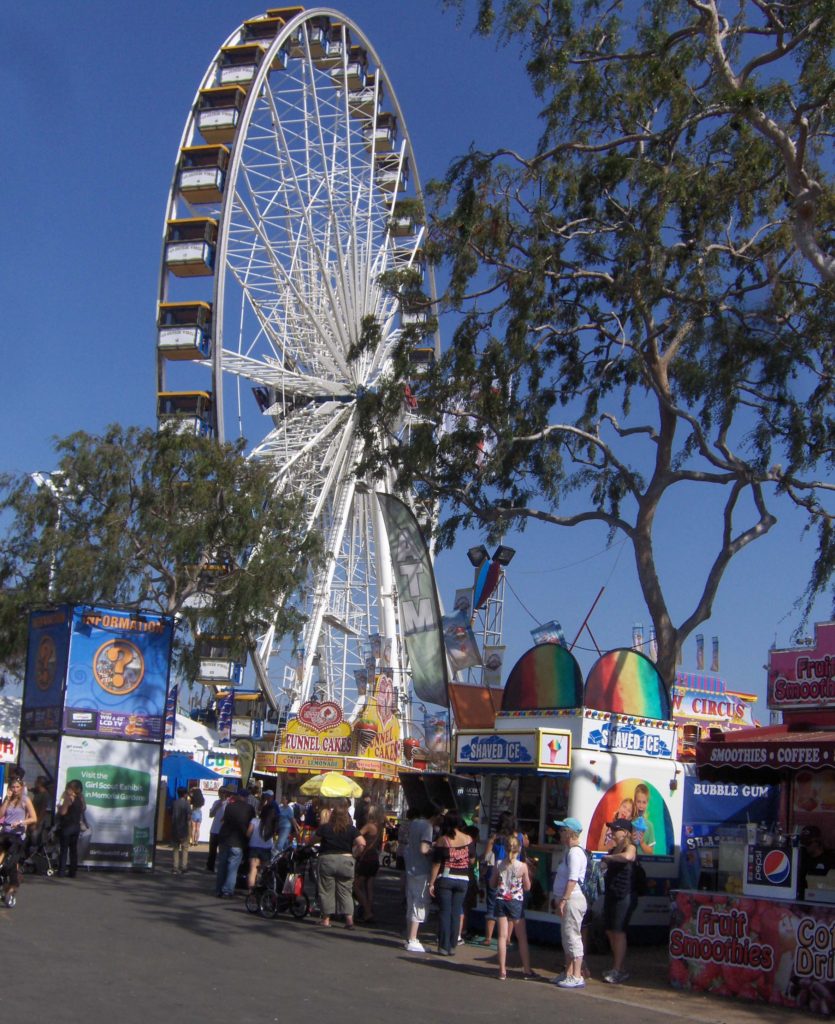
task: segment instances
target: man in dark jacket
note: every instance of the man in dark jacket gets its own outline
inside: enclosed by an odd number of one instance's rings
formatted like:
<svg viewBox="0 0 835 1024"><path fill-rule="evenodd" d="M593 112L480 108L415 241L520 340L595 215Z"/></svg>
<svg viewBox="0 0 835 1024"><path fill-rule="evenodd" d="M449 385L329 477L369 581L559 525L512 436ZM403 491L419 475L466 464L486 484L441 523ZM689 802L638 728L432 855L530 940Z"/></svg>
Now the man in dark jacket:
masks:
<svg viewBox="0 0 835 1024"><path fill-rule="evenodd" d="M246 794L235 793L230 796L225 808L219 835L219 842L216 875L216 896L230 898L234 894L237 872L247 846L251 823L255 817L255 811L248 802Z"/></svg>
<svg viewBox="0 0 835 1024"><path fill-rule="evenodd" d="M188 791L186 787L179 787L177 791L177 799L172 806L173 874L185 873L187 869L190 840L192 806L188 798Z"/></svg>

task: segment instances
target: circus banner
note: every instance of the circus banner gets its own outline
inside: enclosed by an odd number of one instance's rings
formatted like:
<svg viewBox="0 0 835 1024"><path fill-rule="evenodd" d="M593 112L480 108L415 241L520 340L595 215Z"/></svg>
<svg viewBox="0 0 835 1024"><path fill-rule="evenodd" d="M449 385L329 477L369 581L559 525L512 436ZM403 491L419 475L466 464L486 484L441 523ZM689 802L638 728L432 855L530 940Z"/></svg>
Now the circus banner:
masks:
<svg viewBox="0 0 835 1024"><path fill-rule="evenodd" d="M454 611L463 613L469 620L473 615L473 588L460 588L455 591L453 606Z"/></svg>
<svg viewBox="0 0 835 1024"><path fill-rule="evenodd" d="M449 705L447 668L440 622L441 616L434 575L429 553L414 515L404 503L390 495L377 493L386 527L399 598L399 608L414 690L419 700L445 707Z"/></svg>

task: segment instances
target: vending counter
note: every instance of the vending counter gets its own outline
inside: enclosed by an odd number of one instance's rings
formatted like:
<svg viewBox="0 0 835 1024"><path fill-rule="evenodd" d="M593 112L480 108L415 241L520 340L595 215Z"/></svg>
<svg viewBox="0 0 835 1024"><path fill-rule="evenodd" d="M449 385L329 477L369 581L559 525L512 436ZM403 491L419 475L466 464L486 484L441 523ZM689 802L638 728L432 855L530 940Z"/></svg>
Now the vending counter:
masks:
<svg viewBox="0 0 835 1024"><path fill-rule="evenodd" d="M829 1016L835 1012L835 906L808 902L787 902L770 898L686 890L673 893L673 920L669 938L670 980L673 987L785 1006Z"/></svg>

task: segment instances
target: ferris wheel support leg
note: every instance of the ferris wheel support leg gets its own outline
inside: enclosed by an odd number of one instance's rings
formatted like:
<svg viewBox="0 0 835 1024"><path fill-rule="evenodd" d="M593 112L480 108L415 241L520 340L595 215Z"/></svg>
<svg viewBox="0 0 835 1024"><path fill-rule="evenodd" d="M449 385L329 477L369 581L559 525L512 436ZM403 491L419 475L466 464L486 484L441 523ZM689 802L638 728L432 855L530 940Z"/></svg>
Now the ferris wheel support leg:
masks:
<svg viewBox="0 0 835 1024"><path fill-rule="evenodd" d="M260 649L253 647L250 653L258 684L272 711L278 711L278 704L271 688L266 667L275 627L271 627L261 644ZM267 651L266 658L263 652Z"/></svg>

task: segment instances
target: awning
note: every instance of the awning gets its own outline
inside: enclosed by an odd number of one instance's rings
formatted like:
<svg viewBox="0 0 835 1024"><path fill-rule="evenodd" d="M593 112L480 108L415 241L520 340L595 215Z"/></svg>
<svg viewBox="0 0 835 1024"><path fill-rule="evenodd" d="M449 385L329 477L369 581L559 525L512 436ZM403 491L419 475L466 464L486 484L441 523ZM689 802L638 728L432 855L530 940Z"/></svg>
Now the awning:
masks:
<svg viewBox="0 0 835 1024"><path fill-rule="evenodd" d="M696 768L700 778L738 780L746 774L762 780L790 777L800 771L819 771L835 767L835 730L815 731L791 731L785 725L767 728L739 730L698 742L696 746Z"/></svg>

